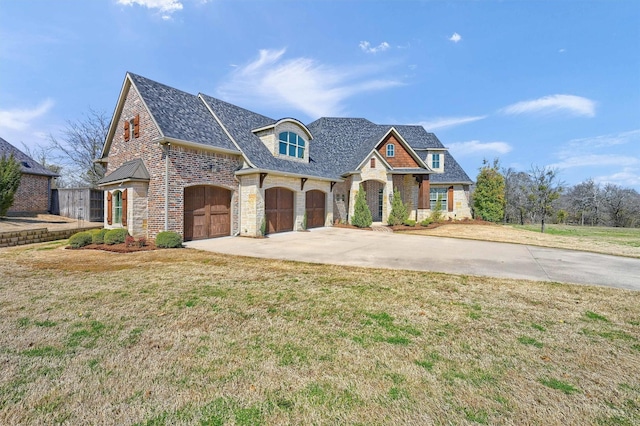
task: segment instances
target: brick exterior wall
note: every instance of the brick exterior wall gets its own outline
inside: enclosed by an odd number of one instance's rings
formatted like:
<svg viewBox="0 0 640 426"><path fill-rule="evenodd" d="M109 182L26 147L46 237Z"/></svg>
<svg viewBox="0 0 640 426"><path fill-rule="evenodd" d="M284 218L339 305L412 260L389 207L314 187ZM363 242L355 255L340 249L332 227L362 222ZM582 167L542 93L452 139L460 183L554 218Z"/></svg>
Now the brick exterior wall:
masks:
<svg viewBox="0 0 640 426"><path fill-rule="evenodd" d="M183 234L184 224L184 187L195 185L211 185L220 186L232 190L232 234L238 231L238 215L233 213L238 211L237 182L233 173L242 165L242 158L238 156L220 154L204 150L196 150L175 145L169 146L160 146L155 140L162 137L135 88L132 85L126 94L122 111L119 117L115 117L117 125L108 154L107 175L115 170L124 163L138 158L142 159L150 175L146 196L147 200L146 218L134 220L129 216L128 226L130 233L154 238L165 227L165 160L167 154L169 161L169 188L168 229ZM124 141L124 123L139 114L139 137ZM141 215L144 211L138 197L134 207ZM143 192L140 188L134 188L139 198ZM123 189L134 186L125 184L117 189ZM115 186L105 186L106 190L115 190ZM112 227L107 224L105 211L105 227ZM128 213L134 206L128 206Z"/></svg>
<svg viewBox="0 0 640 426"><path fill-rule="evenodd" d="M46 213L49 211L50 193L50 187L49 183L50 177L38 175L26 174L22 173L21 180L18 189L14 196L14 202L12 206L8 211L8 215L25 214L31 214Z"/></svg>
<svg viewBox="0 0 640 426"><path fill-rule="evenodd" d="M419 167L417 163L401 143L397 140L393 134L391 134L386 139L377 149L381 156L394 168L415 168ZM394 144L395 148L395 155L392 157L386 157L386 149L388 144Z"/></svg>

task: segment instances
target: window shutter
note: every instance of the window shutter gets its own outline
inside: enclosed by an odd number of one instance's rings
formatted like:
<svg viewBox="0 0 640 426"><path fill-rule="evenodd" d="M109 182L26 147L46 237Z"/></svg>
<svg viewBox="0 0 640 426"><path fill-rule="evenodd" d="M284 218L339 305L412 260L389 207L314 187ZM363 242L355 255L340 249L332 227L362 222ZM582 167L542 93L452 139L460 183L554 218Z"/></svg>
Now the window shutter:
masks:
<svg viewBox="0 0 640 426"><path fill-rule="evenodd" d="M454 200L454 193L453 186L450 186L448 189L447 199L448 209L449 212L453 212Z"/></svg>
<svg viewBox="0 0 640 426"><path fill-rule="evenodd" d="M370 168L375 168L376 166L375 158L371 158L370 161Z"/></svg>
<svg viewBox="0 0 640 426"><path fill-rule="evenodd" d="M107 223L108 225L112 225L112 215L113 211L112 200L112 194L111 192L107 192Z"/></svg>
<svg viewBox="0 0 640 426"><path fill-rule="evenodd" d="M127 225L127 192L129 191L125 188L122 192L122 226L126 227Z"/></svg>
<svg viewBox="0 0 640 426"><path fill-rule="evenodd" d="M124 139L125 141L129 141L130 137L130 125L128 121L125 121L124 124Z"/></svg>
<svg viewBox="0 0 640 426"><path fill-rule="evenodd" d="M138 138L139 136L139 124L140 118L139 114L134 117L134 123L133 136L134 138Z"/></svg>

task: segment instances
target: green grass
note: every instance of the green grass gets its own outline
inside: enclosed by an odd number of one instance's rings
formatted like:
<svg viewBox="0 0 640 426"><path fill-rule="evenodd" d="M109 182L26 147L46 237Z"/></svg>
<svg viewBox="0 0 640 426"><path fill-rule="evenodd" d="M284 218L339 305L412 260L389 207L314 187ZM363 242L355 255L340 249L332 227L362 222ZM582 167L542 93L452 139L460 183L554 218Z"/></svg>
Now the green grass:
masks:
<svg viewBox="0 0 640 426"><path fill-rule="evenodd" d="M543 347L543 343L533 338L525 336L522 336L518 338L518 340L521 344L533 346L538 348L542 348Z"/></svg>
<svg viewBox="0 0 640 426"><path fill-rule="evenodd" d="M539 382L548 387L552 389L559 390L565 394L569 395L580 392L580 390L576 388L572 385L562 381L555 379L552 378L548 379L539 379Z"/></svg>

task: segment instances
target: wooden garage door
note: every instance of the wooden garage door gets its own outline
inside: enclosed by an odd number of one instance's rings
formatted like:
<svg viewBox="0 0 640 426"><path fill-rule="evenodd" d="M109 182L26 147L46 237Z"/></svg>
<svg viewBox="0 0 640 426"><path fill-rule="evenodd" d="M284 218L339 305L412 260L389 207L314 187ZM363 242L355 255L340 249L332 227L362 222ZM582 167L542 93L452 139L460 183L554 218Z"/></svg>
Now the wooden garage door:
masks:
<svg viewBox="0 0 640 426"><path fill-rule="evenodd" d="M230 235L231 231L231 191L226 189L212 186L197 186L185 188L184 196L184 240L186 241L226 236Z"/></svg>
<svg viewBox="0 0 640 426"><path fill-rule="evenodd" d="M318 190L313 190L306 193L306 206L307 224L307 228L324 227L325 217L325 193Z"/></svg>
<svg viewBox="0 0 640 426"><path fill-rule="evenodd" d="M270 188L265 191L265 210L267 225L267 233L275 233L293 230L294 214L293 204L294 192L284 188Z"/></svg>

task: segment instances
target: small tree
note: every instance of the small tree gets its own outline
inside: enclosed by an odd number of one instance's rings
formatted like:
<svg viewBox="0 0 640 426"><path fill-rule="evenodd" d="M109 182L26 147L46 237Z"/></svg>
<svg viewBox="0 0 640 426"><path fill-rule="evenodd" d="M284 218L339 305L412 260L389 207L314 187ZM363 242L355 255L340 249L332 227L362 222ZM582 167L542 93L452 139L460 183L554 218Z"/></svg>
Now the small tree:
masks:
<svg viewBox="0 0 640 426"><path fill-rule="evenodd" d="M505 181L504 177L499 170L499 160L495 158L493 165L489 165L486 159L485 159L477 177L476 187L473 195L475 216L491 222L498 222L504 219L505 193Z"/></svg>
<svg viewBox="0 0 640 426"><path fill-rule="evenodd" d="M530 173L533 182L528 197L531 204L533 213L540 216L541 222L541 232L544 233L545 227L545 219L552 214L554 201L558 199L563 189L563 184L559 182L556 169L551 168L533 166Z"/></svg>
<svg viewBox="0 0 640 426"><path fill-rule="evenodd" d="M360 190L357 192L354 209L354 213L352 219L352 224L358 227L363 228L371 226L373 221L371 212L366 201L366 192L361 187Z"/></svg>
<svg viewBox="0 0 640 426"><path fill-rule="evenodd" d="M400 193L396 187L394 189L391 212L390 213L387 221L390 226L398 225L404 223L408 218L409 214L406 206L402 201Z"/></svg>
<svg viewBox="0 0 640 426"><path fill-rule="evenodd" d="M441 221L443 216L442 211L442 196L439 194L436 201L434 208L431 212L430 217L429 216L430 223L436 223Z"/></svg>
<svg viewBox="0 0 640 426"><path fill-rule="evenodd" d="M21 168L19 163L14 159L13 155L7 157L3 156L0 159L0 217L5 216L8 210L13 204L14 200L14 196L19 186L21 178Z"/></svg>

